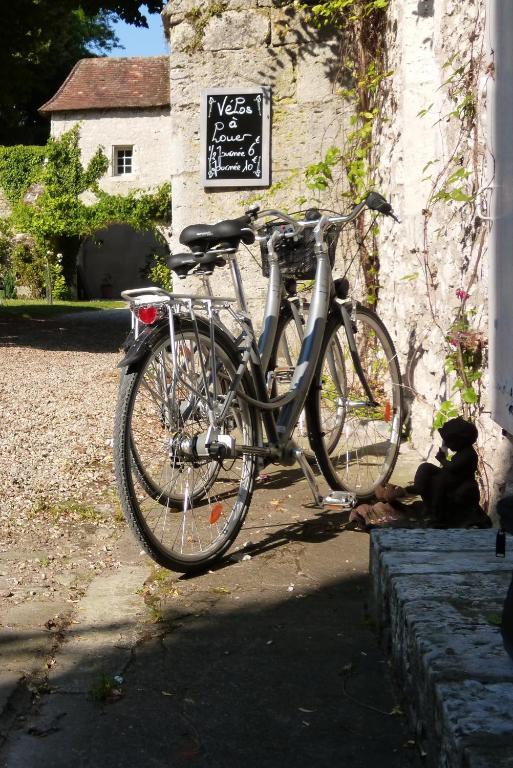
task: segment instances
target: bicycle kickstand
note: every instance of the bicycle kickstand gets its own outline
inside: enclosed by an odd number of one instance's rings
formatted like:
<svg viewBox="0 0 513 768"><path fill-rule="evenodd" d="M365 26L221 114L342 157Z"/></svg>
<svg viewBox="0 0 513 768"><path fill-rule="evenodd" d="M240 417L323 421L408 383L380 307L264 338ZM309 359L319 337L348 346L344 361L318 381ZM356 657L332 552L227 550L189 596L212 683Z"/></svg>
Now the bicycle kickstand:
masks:
<svg viewBox="0 0 513 768"><path fill-rule="evenodd" d="M295 456L309 485L314 501L315 505L323 507L325 509L340 510L344 509L349 510L355 506L357 500L355 495L346 491L331 491L324 497L321 493L317 481L303 450L297 447L294 451Z"/></svg>
<svg viewBox="0 0 513 768"><path fill-rule="evenodd" d="M315 504L322 507L323 501L323 497L321 493L314 474L305 455L303 450L300 448L295 448L294 451L295 456L298 462L309 485Z"/></svg>

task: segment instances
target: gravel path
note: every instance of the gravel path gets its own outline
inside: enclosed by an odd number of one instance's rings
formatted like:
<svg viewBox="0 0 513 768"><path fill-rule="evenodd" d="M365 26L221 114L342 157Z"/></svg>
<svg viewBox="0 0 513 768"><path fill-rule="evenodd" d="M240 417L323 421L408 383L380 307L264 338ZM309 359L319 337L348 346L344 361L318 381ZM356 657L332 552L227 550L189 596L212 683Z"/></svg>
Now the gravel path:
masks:
<svg viewBox="0 0 513 768"><path fill-rule="evenodd" d="M0 319L0 543L0 555L22 549L26 555L36 550L48 553L42 559L51 562L57 541L66 557L72 555L80 541L80 530L92 526L110 528L116 525L117 504L114 483L111 446L118 377L119 348L129 327L129 316L126 310L89 312L43 321ZM4 582L4 593L11 588Z"/></svg>

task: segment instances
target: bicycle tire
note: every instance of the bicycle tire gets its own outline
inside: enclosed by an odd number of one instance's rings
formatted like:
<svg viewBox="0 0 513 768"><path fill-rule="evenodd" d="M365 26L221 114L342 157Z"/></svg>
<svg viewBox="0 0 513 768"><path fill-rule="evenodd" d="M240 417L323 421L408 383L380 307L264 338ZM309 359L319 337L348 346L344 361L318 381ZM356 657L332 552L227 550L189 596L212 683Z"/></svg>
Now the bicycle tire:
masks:
<svg viewBox="0 0 513 768"><path fill-rule="evenodd" d="M291 381L299 355L301 344L301 340L295 319L290 309L285 305L280 313L273 351L267 371L274 371L273 388L271 393L273 397L289 390ZM296 442L303 450L308 457L314 458L314 448L311 444L309 423L306 406L300 414L297 424L293 433L293 437ZM327 448L328 454L333 451L339 439L342 429L342 423L338 432L332 427ZM336 355L336 364L339 368L339 375L345 382L345 374L344 361L340 354L337 355L337 350L333 350L332 355ZM327 402L321 397L321 409L326 407L330 408L329 394ZM283 391L279 389L281 383L285 385Z"/></svg>
<svg viewBox="0 0 513 768"><path fill-rule="evenodd" d="M307 412L311 442L324 477L333 490L344 490L354 493L361 499L371 499L377 486L387 482L393 471L399 451L403 413L401 376L394 345L383 323L374 312L358 305L354 316L355 340L363 370L377 404L370 404L354 367L348 346L346 332L341 316L336 312L329 318L315 375L307 400ZM336 447L330 453L330 424L319 404L328 386L334 393L335 428L339 434ZM328 351L340 348L345 366L345 380L343 385L332 380L326 361Z"/></svg>
<svg viewBox="0 0 513 768"><path fill-rule="evenodd" d="M183 319L176 324L176 358L180 373L177 385L173 375L173 363L168 330L156 335L148 352L135 369L124 370L120 382L114 432L114 462L119 494L125 518L142 547L160 566L186 573L204 569L223 555L234 541L244 521L252 497L257 459L249 454L227 459L191 457L181 450L182 440L205 432L208 427L205 397L201 395L201 382L208 382L203 392L213 390L211 338L201 327L197 338L191 320ZM219 403L226 394L240 361L231 341L221 330L215 329L215 381ZM237 438L238 443L254 445L257 434L256 411L236 395L223 425L223 431ZM245 373L240 386L245 393L254 396L250 377Z"/></svg>
<svg viewBox="0 0 513 768"><path fill-rule="evenodd" d="M301 344L301 337L293 314L287 302L282 305L274 342L273 349L268 367L268 372L272 372L273 376L271 392L271 397L282 395L289 391L292 378L299 355ZM305 412L303 408L292 436L300 448L309 454L310 448Z"/></svg>

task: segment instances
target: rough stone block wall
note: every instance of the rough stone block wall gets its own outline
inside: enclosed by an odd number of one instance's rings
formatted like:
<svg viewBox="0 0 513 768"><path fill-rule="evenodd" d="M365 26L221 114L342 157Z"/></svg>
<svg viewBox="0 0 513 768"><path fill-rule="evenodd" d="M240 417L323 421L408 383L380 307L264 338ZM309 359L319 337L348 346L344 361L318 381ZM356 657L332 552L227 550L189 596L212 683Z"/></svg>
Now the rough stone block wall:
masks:
<svg viewBox="0 0 513 768"><path fill-rule="evenodd" d="M468 286L471 275L476 274L465 309L473 312L473 324L487 335L488 291L487 225L481 225L479 219L486 211L486 199L478 197L475 205L453 200L434 202L429 197L435 183L440 185L449 172L461 167L471 172L465 188L470 189L474 174L484 186L490 170L487 166L486 87L490 71L491 53L486 48L484 0L470 0L462 4L451 0L422 0L414 3L392 0L388 12L387 67L393 71L384 103L385 124L381 135L377 137L379 162L383 183L402 219L402 225L382 227L379 311L392 334L400 355L412 410L412 436L415 446L427 454L430 450L433 416L442 401L451 397L451 377L444 369L447 346L446 337L461 304L456 292ZM460 93L451 96L452 83L447 83L458 66L465 66L472 54L479 69L476 78L477 117L473 131L467 134L462 121L452 115L470 85L462 81ZM498 428L490 419L485 373L482 394L483 413L478 425L481 433L480 443L490 464L497 444ZM486 230L481 246L481 226Z"/></svg>
<svg viewBox="0 0 513 768"><path fill-rule="evenodd" d="M209 18L199 39L190 12L209 7L195 0L174 0L164 13L171 44L171 111L173 154L172 171L173 227L175 250L180 231L191 223L208 223L241 215L249 203L258 202L264 207L273 206L293 210L299 197L308 193L304 181L304 167L320 160L331 145L340 145L344 129L346 108L337 92L337 66L340 44L336 38L321 35L306 24L301 16L291 8L278 8L269 0L229 0L223 14ZM240 189L209 190L202 186L200 176L200 98L202 90L208 87L255 86L271 86L272 95L272 185L270 190ZM249 295L250 310L258 326L262 315L266 285L255 259L259 250L253 249L253 256L241 254L240 265ZM217 270L213 279L214 286L226 293L227 270Z"/></svg>
<svg viewBox="0 0 513 768"><path fill-rule="evenodd" d="M387 13L386 67L394 73L384 84L383 121L376 139L381 189L392 201L403 221L399 227L388 220L381 222L378 312L386 322L397 347L405 380L413 444L427 457L434 457L440 440L432 428L434 416L442 401L450 398L453 379L444 369L447 352L446 337L461 302L455 292L466 288L472 273L475 277L465 309L473 311L473 324L487 334L487 236L481 242L478 217L486 206L484 196L470 206L454 199L432 205L428 201L438 174L462 167L487 181L486 88L491 54L485 50L485 0L469 0L463 4L452 0L391 0ZM200 48L193 50L197 34L189 12L202 5L194 0L174 0L164 13L171 40L171 111L174 154L172 174L175 241L183 226L238 215L246 203L261 200L262 204L293 208L296 197L305 193L304 168L320 159L331 144L343 148L348 108L337 94L337 69L343 53L339 38L324 39L287 8L276 8L272 0L228 1L224 14L208 19ZM201 186L199 171L199 107L201 90L208 86L236 85L271 85L273 97L272 156L273 187L267 192L237 190L207 191ZM450 117L456 106L446 81L458 65L467 61L471 52L479 62L476 128L462 141L458 121ZM499 430L489 417L485 371L481 393L484 410L478 424L490 479ZM247 284L251 286L252 308L255 318L261 315L265 286L255 262L248 258L242 265ZM331 192L330 207L341 209L343 178L337 178ZM218 281L223 284L227 277L219 271Z"/></svg>

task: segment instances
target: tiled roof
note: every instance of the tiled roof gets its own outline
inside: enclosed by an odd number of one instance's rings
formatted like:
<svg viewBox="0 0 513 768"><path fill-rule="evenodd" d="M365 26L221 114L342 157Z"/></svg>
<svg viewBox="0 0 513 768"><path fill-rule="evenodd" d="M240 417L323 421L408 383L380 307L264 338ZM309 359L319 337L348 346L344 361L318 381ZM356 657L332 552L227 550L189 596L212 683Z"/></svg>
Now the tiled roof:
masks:
<svg viewBox="0 0 513 768"><path fill-rule="evenodd" d="M126 58L108 57L88 58L78 61L56 94L39 109L44 114L61 111L155 107L169 105L169 56L135 57Z"/></svg>

